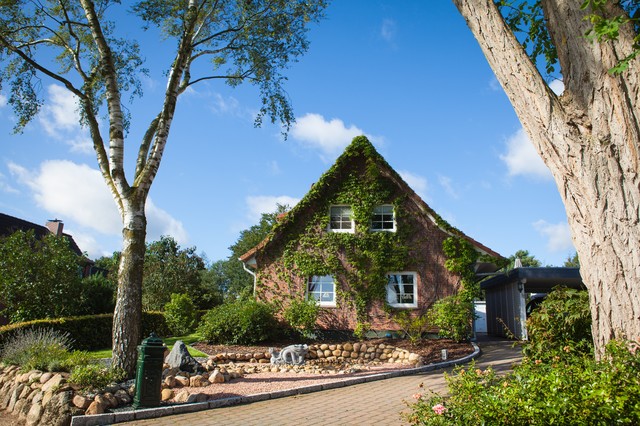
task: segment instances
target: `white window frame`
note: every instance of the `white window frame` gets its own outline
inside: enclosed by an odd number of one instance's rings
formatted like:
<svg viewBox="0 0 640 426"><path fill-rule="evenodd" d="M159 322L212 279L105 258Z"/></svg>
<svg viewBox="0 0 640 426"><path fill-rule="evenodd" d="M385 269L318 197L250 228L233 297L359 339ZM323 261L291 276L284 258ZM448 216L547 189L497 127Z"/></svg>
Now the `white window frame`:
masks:
<svg viewBox="0 0 640 426"><path fill-rule="evenodd" d="M351 205L345 204L339 204L335 205L331 205L329 209L329 221L328 230L331 232L355 233L355 222L353 216L353 209ZM332 228L332 210L335 208L343 208L345 207L349 208L351 212L350 218L351 228ZM347 222L341 220L340 223Z"/></svg>
<svg viewBox="0 0 640 426"><path fill-rule="evenodd" d="M386 299L389 306L396 308L418 308L418 277L416 272L408 271L404 271L402 272L391 272L387 273L388 282L386 286ZM412 277L412 283L406 283L403 285L413 284L413 302L407 303L397 302L397 291L391 286L396 284L390 283L391 276L408 276ZM409 293L405 293L403 289L398 288L403 294L411 294Z"/></svg>
<svg viewBox="0 0 640 426"><path fill-rule="evenodd" d="M370 229L374 232L396 232L396 220L395 209L393 205L387 204L383 204L381 205L375 205L371 220L371 224ZM373 219L377 213L376 214L376 209L384 209L386 208L390 208L392 217L392 228L386 228L374 229L373 226L374 221ZM382 224L390 222L383 219L382 221L375 221ZM384 215L389 213L382 212L377 215Z"/></svg>
<svg viewBox="0 0 640 426"><path fill-rule="evenodd" d="M324 276L312 276L307 279L306 289L305 293L308 300L312 298L316 300L319 306L324 307L336 307L336 281L334 277L330 275L326 275ZM330 282L333 286L332 291L328 292L324 291L323 286L329 284ZM315 285L319 285L319 290L310 291L310 285L315 281ZM331 300L322 300L323 293L330 293L332 297L331 296ZM319 297L315 297L316 293Z"/></svg>

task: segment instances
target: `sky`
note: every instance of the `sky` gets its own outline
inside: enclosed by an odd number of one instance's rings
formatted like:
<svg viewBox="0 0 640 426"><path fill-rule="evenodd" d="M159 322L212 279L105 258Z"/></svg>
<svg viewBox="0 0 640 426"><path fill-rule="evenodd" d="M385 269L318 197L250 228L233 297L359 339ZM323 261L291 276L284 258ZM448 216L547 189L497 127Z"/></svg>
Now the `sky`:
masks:
<svg viewBox="0 0 640 426"><path fill-rule="evenodd" d="M248 84L232 88L217 80L197 85L180 97L166 151L147 203L147 242L169 234L183 247L194 247L211 262L227 258L241 231L257 223L262 213L274 212L277 203L293 206L333 163L355 136L365 134L387 161L436 212L459 230L506 257L526 249L544 264L561 266L574 251L563 205L552 176L532 146L510 104L466 24L450 1L427 2L420 0L340 0L330 4L325 19L309 28L310 50L283 73L289 78L285 85L297 119L285 141L279 127L266 122L258 129L253 123L261 102L258 89ZM7 87L0 91L0 212L40 224L54 218L64 221L64 229L92 259L121 250L121 222L113 200L99 172L87 130L79 127L75 99L51 80L43 79L41 89L46 101L43 110L20 135L12 132L16 119L7 102ZM142 77L144 96L126 105L133 117L125 154L129 179L132 175L138 144L152 117L159 111L165 84L164 74L175 44L151 32L142 32L138 20L121 18L118 23L126 34L140 41L150 74ZM549 81L558 94L564 89L561 80Z"/></svg>

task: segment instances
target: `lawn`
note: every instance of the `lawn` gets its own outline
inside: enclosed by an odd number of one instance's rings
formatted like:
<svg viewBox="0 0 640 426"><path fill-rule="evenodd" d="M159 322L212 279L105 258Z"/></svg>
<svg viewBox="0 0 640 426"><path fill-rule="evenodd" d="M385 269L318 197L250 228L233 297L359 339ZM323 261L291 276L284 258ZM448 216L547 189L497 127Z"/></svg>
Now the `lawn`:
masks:
<svg viewBox="0 0 640 426"><path fill-rule="evenodd" d="M176 341L180 340L184 342L187 346L189 353L194 357L207 357L208 355L193 348L188 345L203 340L200 336L194 333L187 335L183 336L179 336L164 338L162 339L169 349L171 350ZM106 348L100 350L90 351L89 354L92 358L98 359L107 358L111 358L112 354L111 348Z"/></svg>

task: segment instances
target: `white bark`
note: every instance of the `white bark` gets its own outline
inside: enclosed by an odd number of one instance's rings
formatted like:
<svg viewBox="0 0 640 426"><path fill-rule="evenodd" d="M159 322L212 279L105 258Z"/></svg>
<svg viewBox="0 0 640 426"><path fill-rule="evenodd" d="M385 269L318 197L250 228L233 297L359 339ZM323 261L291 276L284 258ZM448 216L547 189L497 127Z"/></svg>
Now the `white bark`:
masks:
<svg viewBox="0 0 640 426"><path fill-rule="evenodd" d="M557 48L565 86L565 93L559 98L552 93L502 18L492 0L453 0L476 38L536 149L553 174L565 206L575 246L580 259L582 277L590 293L594 340L597 354L601 356L608 341L613 338L640 339L640 178L639 174L640 126L640 105L639 74L637 63L633 63L628 71L618 78L606 71L629 53L633 34L631 28L625 29L616 43L591 43L583 36L589 24L577 0L542 0L549 30ZM617 14L620 10L612 6L606 12Z"/></svg>

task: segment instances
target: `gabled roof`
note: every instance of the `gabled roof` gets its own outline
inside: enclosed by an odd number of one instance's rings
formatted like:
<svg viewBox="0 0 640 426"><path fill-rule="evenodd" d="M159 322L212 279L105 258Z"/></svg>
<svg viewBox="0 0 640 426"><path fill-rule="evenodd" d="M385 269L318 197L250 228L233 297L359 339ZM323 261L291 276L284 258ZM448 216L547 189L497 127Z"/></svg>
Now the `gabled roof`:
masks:
<svg viewBox="0 0 640 426"><path fill-rule="evenodd" d="M446 233L459 236L466 239L481 253L497 258L502 258L502 256L475 240L450 225L423 201L377 151L365 136L357 136L338 158L332 167L320 177L318 181L312 185L311 190L299 201L297 205L282 218L274 227L264 240L239 258L242 262L250 263L255 254L283 237L290 226L317 201L331 194L342 175L346 173L356 157L363 157L375 162L383 176L391 181L407 194L409 200L415 204L436 226Z"/></svg>
<svg viewBox="0 0 640 426"><path fill-rule="evenodd" d="M0 214L0 236L8 236L19 230L27 232L25 231L33 230L37 238L42 238L52 232L45 226L40 225L18 218L1 213ZM83 256L83 253L70 234L63 233L62 235L68 240L70 248L79 256Z"/></svg>

